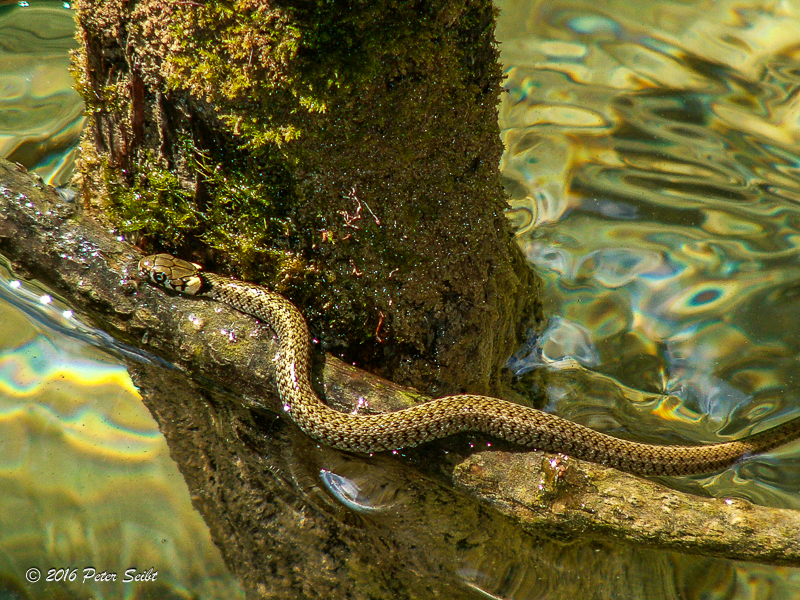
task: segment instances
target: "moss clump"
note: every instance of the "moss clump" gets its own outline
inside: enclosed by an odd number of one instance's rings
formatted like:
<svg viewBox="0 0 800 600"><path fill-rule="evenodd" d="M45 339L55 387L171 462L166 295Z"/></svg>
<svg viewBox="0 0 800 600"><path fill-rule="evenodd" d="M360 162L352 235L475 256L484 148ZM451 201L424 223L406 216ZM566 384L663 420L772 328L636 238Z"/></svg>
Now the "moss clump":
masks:
<svg viewBox="0 0 800 600"><path fill-rule="evenodd" d="M324 111L325 105L313 95L313 85L286 85L301 79L293 72L302 34L289 18L287 11L266 3L237 0L233 2L211 2L184 10L175 10L168 21L162 24L162 33L171 43L171 51L165 55L161 71L168 89L190 92L193 98L201 98L215 107L222 122L241 146L253 149L272 149L296 138L301 134L298 125L278 116L301 112Z"/></svg>
<svg viewBox="0 0 800 600"><path fill-rule="evenodd" d="M139 175L131 187L117 182L116 172L104 161L104 174L112 200L110 207L115 214L121 231L128 233L145 231L149 234L164 239L172 240L172 244L177 248L185 243L187 235L197 230L202 217L193 200L193 194L183 187L175 174L161 166L151 153L147 153Z"/></svg>
<svg viewBox="0 0 800 600"><path fill-rule="evenodd" d="M188 140L183 140L180 156L188 171L195 173L196 178L191 184L181 180L174 170L168 168L148 150L137 168L131 185L119 183L119 173L104 162L104 176L109 193L109 207L121 231L128 233L144 233L151 239L159 240L159 245L172 251L183 252L198 241L227 255L240 257L246 265L258 261L261 266L257 274L288 277L302 267L300 261L290 253L276 250L276 243L289 238L292 232L292 222L280 200L283 191L278 182L269 176L257 177L245 170L236 171L211 158L210 153L193 147Z"/></svg>

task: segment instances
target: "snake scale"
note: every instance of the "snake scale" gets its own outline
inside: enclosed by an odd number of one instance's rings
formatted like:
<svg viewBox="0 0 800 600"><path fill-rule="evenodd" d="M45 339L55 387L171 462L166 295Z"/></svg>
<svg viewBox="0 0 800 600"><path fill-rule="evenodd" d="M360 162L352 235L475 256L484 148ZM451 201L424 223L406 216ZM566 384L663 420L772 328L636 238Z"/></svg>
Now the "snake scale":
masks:
<svg viewBox="0 0 800 600"><path fill-rule="evenodd" d="M736 463L741 458L770 450L800 436L800 417L738 441L695 446L671 446L644 444L613 437L545 412L492 397L464 394L439 398L399 411L375 415L348 414L334 410L322 402L311 386L309 372L311 344L307 325L301 312L285 298L260 286L223 277L203 271L196 265L165 254L146 256L139 263L140 275L160 287L188 295L205 297L227 304L268 324L278 336L277 388L287 414L304 432L323 443L342 450L363 453L379 452L414 446L461 432L481 432L521 446L565 454L639 475L652 476L697 474L716 471Z"/></svg>

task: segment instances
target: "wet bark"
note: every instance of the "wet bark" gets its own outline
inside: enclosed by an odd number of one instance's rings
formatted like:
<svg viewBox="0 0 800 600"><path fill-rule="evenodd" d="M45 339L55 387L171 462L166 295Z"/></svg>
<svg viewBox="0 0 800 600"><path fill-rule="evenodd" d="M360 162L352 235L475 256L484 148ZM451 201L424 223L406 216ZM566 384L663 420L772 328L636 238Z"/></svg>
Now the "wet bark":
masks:
<svg viewBox="0 0 800 600"><path fill-rule="evenodd" d="M252 597L291 598L470 598L463 576L465 549L484 548L488 554L519 545L558 557L559 565L575 561L585 567L603 549L597 569L612 581L614 572L628 574L631 561L646 563L653 555L635 546L800 567L800 513L690 495L589 463L532 452L493 451L469 454L468 446L481 440L468 436L393 456L358 457L319 446L283 418L271 379L275 344L269 329L234 311L203 301L170 296L136 280L135 269L141 253L99 223L82 215L75 205L8 163L0 161L0 251L12 260L18 274L37 278L70 303L83 318L115 338L114 349L124 360L166 439L193 497L226 561ZM352 410L366 397L373 412L392 411L422 399L414 393L327 356L317 355L315 373L317 390L339 410ZM323 473L365 470L405 501L393 503L384 515L346 509L324 484ZM560 587L595 598L612 597L621 591L610 586L607 597L591 588L592 577L569 578L557 568ZM547 570L550 560L536 568Z"/></svg>

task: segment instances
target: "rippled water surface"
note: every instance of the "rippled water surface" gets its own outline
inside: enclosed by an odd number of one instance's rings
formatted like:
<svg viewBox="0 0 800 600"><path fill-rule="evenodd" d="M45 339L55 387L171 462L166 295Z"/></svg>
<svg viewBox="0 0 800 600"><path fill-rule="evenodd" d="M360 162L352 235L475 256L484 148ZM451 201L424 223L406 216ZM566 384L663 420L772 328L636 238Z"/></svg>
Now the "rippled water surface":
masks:
<svg viewBox="0 0 800 600"><path fill-rule="evenodd" d="M82 101L72 87L74 82L68 71L70 50L75 48L73 15L68 2L54 2L32 1L4 5L0 1L0 156L22 164L41 175L46 182L55 185L65 185L73 174L75 153L84 122Z"/></svg>
<svg viewBox="0 0 800 600"><path fill-rule="evenodd" d="M621 430L655 442L722 441L777 424L800 413L800 202L800 50L800 2L521 2L505 1L498 35L508 78L500 116L506 150L502 166L512 201L510 215L526 258L546 283L548 323L509 364L519 373L542 367L551 370L550 410L607 431ZM794 443L769 455L749 459L717 476L697 479L712 495L745 497L764 504L800 509L800 444ZM673 575L692 598L800 598L798 570L740 566L711 586L714 568L702 575L677 561Z"/></svg>
<svg viewBox="0 0 800 600"><path fill-rule="evenodd" d="M502 166L512 203L509 215L526 258L544 280L549 323L509 363L517 373L548 369L550 410L592 426L659 442L712 441L736 438L799 414L800 223L800 2L664 1L660 2L503 1L498 33L508 77L500 118L506 150ZM80 329L67 307L0 271L0 379L0 597L7 576L21 582L26 567L54 560L96 561L102 568L117 569L134 557L162 565L169 588L225 598L241 594L221 565L162 440L121 367L104 351L98 334ZM573 597L724 600L800 598L800 571L622 548L540 546L515 530L476 531L456 552L460 597L556 600ZM28 7L0 6L0 153L38 170L48 182L67 180L82 116L66 70L68 50L74 46L70 11L61 3L37 2ZM414 512L413 492L370 464L330 461L310 484L367 524L372 518L402 528L425 520ZM800 509L799 442L765 456L753 457L719 475L690 481L716 496L740 496L768 505ZM94 587L96 597L119 597L120 589Z"/></svg>
<svg viewBox="0 0 800 600"><path fill-rule="evenodd" d="M657 2L649 6L622 2L505 3L500 35L508 79L500 120L507 149L502 165L513 200L511 213L525 256L545 280L550 319L547 329L511 362L517 373L544 366L569 376L556 378L549 394L554 410L606 429L620 428L661 440L719 441L773 425L800 413L800 380L797 376L800 345L800 170L800 99L800 54L796 48L800 25L800 3L716 2ZM769 504L800 508L800 472L791 464L800 450L798 446L747 462L705 483L714 495L736 494ZM651 396L591 399L585 392L610 379L635 390L667 394L655 402Z"/></svg>
<svg viewBox="0 0 800 600"><path fill-rule="evenodd" d="M36 586L25 586L31 598L54 597L63 587L95 598L166 597L172 594L198 594L204 598L241 598L237 583L229 575L203 521L193 509L183 479L171 459L165 442L118 359L107 353L113 341L82 325L69 309L38 286L15 279L0 256L0 410L0 599L22 587L29 569L38 568L43 578ZM156 582L141 590L121 583L122 574L131 567L145 571L152 566L158 573ZM78 569L75 584L44 582L49 568ZM117 582L82 582L87 568L119 574Z"/></svg>

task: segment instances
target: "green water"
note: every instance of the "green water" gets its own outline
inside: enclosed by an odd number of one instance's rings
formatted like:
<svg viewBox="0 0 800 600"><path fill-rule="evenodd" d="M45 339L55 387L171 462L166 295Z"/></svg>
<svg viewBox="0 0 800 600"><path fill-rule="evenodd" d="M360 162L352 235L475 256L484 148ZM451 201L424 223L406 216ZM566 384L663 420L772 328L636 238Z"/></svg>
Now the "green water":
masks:
<svg viewBox="0 0 800 600"><path fill-rule="evenodd" d="M499 32L509 80L500 115L507 150L503 162L519 243L530 263L545 280L550 324L511 361L517 373L543 367L561 375L550 391L551 409L587 424L633 432L648 440L720 442L787 420L800 412L800 381L797 377L800 331L796 290L800 279L800 170L797 76L800 65L793 57L794 32L800 31L799 5L731 2L698 3L662 2L648 4L559 2L543 4L507 3ZM703 483L711 494L743 496L764 504L800 508L800 473L791 464L798 454L796 448L749 460ZM608 378L648 394L637 400L584 393Z"/></svg>
<svg viewBox="0 0 800 600"><path fill-rule="evenodd" d="M77 93L72 89L73 81L68 71L70 51L78 46L74 38L74 24L69 4L64 2L35 2L24 8L16 4L0 6L0 156L25 165L30 170L37 172L48 184L61 185L67 184L74 170L74 157L84 121L82 103Z"/></svg>

